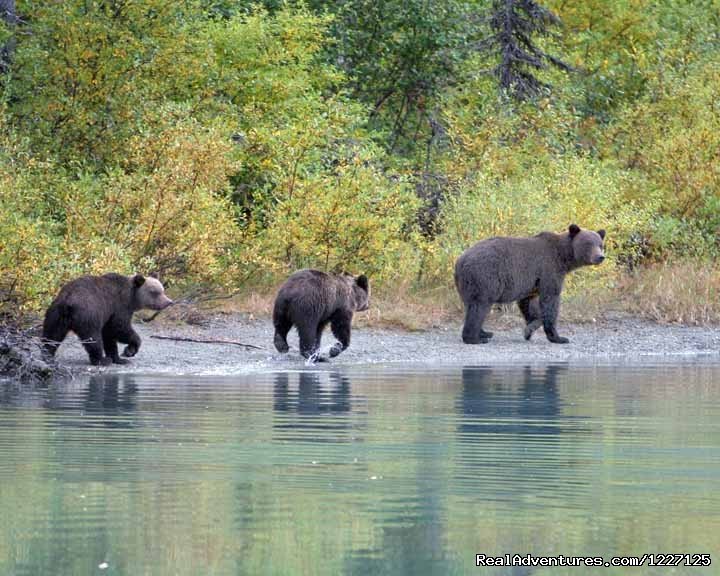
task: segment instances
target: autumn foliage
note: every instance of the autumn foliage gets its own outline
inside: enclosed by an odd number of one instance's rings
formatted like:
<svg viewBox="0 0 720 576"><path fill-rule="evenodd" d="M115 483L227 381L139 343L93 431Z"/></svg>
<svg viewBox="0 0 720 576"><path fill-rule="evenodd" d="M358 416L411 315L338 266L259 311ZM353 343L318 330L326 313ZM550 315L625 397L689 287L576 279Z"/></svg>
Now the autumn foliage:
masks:
<svg viewBox="0 0 720 576"><path fill-rule="evenodd" d="M610 287L619 270L647 263L691 257L711 262L720 252L720 124L717 97L720 87L720 56L717 49L717 16L701 2L545 2L559 32L534 39L539 53L569 64L537 68L537 91L524 100L505 93L492 72L499 64L491 41L489 2L374 3L318 1L294 4L147 0L89 3L74 1L17 2L18 22L2 28L0 43L14 38L12 60L0 83L0 298L5 309L41 309L62 282L81 273L155 271L178 287L201 286L223 290L270 284L294 269L304 267L369 273L380 290L399 284L421 289L451 285L451 265L465 247L483 237L564 229L570 222L608 230L610 262L575 282Z"/></svg>

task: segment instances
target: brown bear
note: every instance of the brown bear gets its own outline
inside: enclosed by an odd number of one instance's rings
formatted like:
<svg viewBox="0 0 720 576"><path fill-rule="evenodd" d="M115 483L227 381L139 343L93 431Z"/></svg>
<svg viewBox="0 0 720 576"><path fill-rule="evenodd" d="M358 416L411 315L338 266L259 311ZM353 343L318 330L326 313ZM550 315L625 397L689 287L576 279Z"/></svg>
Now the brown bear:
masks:
<svg viewBox="0 0 720 576"><path fill-rule="evenodd" d="M329 354L331 358L337 356L350 345L351 325L354 312L368 310L370 290L367 277L363 275L357 277L347 274L334 275L311 269L306 269L293 273L280 288L274 303L273 320L275 329L274 342L276 348L280 353L288 352L287 335L293 325L297 327L300 343L300 352L306 358L314 357L319 361L327 361L325 357L318 355L323 330L329 323L333 333L338 340L331 348Z"/></svg>
<svg viewBox="0 0 720 576"><path fill-rule="evenodd" d="M559 310L560 296L565 275L569 272L583 266L600 264L604 259L603 246L605 231L582 230L573 223L565 233L544 232L528 238L494 237L479 242L465 251L455 263L455 284L465 306L465 317L462 335L463 341L468 344L487 343L493 334L483 330L483 324L492 304L516 301L526 321L524 336L526 340L530 339L534 331L542 325L548 339L554 343L568 343L569 339L559 336L555 326Z"/></svg>
<svg viewBox="0 0 720 576"><path fill-rule="evenodd" d="M44 349L49 356L53 356L69 331L74 331L81 340L93 365L123 364L128 362L119 356L117 342L127 344L122 356L133 357L138 351L142 340L132 327L132 317L134 312L141 309L161 310L174 303L165 295L163 285L157 279L140 275L126 276L114 273L109 273L102 276L83 276L64 285L46 312L43 327Z"/></svg>

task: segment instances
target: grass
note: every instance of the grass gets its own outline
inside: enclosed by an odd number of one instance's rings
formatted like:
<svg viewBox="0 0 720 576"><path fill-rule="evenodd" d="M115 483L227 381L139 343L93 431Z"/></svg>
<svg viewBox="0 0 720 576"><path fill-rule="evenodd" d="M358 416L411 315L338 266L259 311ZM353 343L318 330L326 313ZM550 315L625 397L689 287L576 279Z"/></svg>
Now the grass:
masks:
<svg viewBox="0 0 720 576"><path fill-rule="evenodd" d="M618 288L623 300L623 308L633 314L663 323L676 323L690 325L720 324L720 267L715 263L684 263L664 263L645 268L636 273L628 275L621 280Z"/></svg>

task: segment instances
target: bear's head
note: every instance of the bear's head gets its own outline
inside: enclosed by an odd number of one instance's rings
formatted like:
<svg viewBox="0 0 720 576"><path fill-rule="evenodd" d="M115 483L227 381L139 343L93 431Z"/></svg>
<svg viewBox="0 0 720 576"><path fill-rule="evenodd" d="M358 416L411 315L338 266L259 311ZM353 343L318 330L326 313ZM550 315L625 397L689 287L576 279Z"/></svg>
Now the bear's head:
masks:
<svg viewBox="0 0 720 576"><path fill-rule="evenodd" d="M173 304L173 301L165 295L163 285L158 279L151 277L146 277L138 274L132 277L132 282L134 293L135 308L138 310L143 309L158 310L162 310Z"/></svg>
<svg viewBox="0 0 720 576"><path fill-rule="evenodd" d="M352 287L355 304L355 311L363 311L369 309L370 289L368 278L364 275L360 275L355 278L352 278Z"/></svg>
<svg viewBox="0 0 720 576"><path fill-rule="evenodd" d="M582 230L575 224L569 225L569 237L572 243L573 257L573 261L576 266L593 265L598 265L604 261L604 246L605 230L602 229L596 232L589 230Z"/></svg>

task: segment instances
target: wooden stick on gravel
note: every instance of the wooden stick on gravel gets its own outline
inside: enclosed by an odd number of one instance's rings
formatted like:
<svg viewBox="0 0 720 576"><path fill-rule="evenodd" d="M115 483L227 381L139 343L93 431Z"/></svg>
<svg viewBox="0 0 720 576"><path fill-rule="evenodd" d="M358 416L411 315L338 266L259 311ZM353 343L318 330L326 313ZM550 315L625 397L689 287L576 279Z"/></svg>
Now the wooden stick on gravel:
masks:
<svg viewBox="0 0 720 576"><path fill-rule="evenodd" d="M216 339L198 339L185 337L171 336L151 335L151 338L176 341L197 343L216 344L220 344L235 345L248 348L260 350L266 350L263 347L232 340Z"/></svg>

